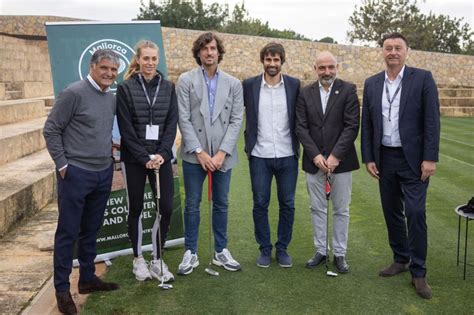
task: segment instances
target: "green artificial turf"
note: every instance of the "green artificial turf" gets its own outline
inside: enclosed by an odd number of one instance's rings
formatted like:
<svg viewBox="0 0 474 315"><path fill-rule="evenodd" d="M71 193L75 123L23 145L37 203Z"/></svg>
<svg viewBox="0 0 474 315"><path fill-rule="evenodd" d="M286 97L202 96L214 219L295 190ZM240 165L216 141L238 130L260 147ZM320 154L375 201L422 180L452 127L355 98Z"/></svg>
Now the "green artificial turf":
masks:
<svg viewBox="0 0 474 315"><path fill-rule="evenodd" d="M419 299L410 283L410 274L406 273L392 278L380 278L377 271L392 262L392 254L387 241L387 233L381 210L377 182L367 174L363 164L360 170L353 173L353 184L349 239L347 258L352 270L347 274L332 278L326 277L324 265L313 270L305 269L305 263L314 253L308 196L306 190L304 173L300 170L296 198L296 210L293 238L288 251L293 257L293 268L281 269L273 259L270 269L257 268L255 262L259 252L253 235L252 198L247 160L243 152L243 136L239 144L241 162L233 171L231 184L228 231L229 249L242 266L242 271L232 273L216 267L220 272L220 277L212 277L205 273L204 269L210 258L208 251L208 206L205 193L203 198L198 252L201 264L190 276L176 276L173 290L165 291L158 289L156 280L143 282L136 281L132 273L132 256L116 258L104 278L109 281L119 282L121 290L105 293L93 293L88 299L82 314L316 314L320 313L387 314L474 314L474 267L468 267L467 281L462 279L462 267L456 265L458 218L454 211L455 206L464 203L474 195L474 119L454 118L443 118L441 132L441 153L436 175L431 179L428 195L427 206L428 241L427 278L433 290L432 300ZM183 253L183 245L165 250L165 260L175 273ZM274 186L270 210L272 241L276 242L276 231L278 215L278 205ZM474 264L474 226L471 222L468 260Z"/></svg>

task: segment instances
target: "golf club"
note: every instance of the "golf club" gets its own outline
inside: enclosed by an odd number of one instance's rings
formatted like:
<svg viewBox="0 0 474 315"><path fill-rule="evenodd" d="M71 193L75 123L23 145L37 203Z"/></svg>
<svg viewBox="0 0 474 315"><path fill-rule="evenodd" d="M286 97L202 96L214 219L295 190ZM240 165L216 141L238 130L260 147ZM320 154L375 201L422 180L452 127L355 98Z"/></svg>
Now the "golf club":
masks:
<svg viewBox="0 0 474 315"><path fill-rule="evenodd" d="M212 244L212 210L213 206L212 195L212 172L208 170L208 193L209 215L209 250L210 258L209 265L206 269L205 267L205 272L213 276L219 276L219 272L216 271L212 269L212 259L213 255Z"/></svg>
<svg viewBox="0 0 474 315"><path fill-rule="evenodd" d="M161 289L164 290L168 290L173 288L172 284L168 284L164 283L163 270L163 253L162 249L161 230L161 215L159 210L160 192L159 171L159 165L158 167L154 169L155 176L156 190L156 207L158 219L158 247L160 254L160 265L161 263L160 271L161 283L157 286Z"/></svg>
<svg viewBox="0 0 474 315"><path fill-rule="evenodd" d="M329 171L326 175L326 195L327 205L326 226L326 258L325 262L326 270L326 276L333 277L337 277L338 274L330 270L328 265L329 259L329 246L328 242L329 234L329 209L331 189L330 176L330 175Z"/></svg>

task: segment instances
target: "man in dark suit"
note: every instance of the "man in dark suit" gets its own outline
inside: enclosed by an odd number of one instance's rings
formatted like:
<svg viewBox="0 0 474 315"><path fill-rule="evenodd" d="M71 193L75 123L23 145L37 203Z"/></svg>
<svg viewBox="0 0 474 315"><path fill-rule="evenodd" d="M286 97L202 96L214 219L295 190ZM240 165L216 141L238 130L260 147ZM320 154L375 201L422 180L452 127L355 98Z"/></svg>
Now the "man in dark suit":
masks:
<svg viewBox="0 0 474 315"><path fill-rule="evenodd" d="M337 60L330 52L322 52L317 56L314 68L318 77L316 82L303 88L298 99L296 114L296 133L304 148L303 159L303 169L306 173L307 188L310 196L311 214L314 230L314 241L317 253L305 264L309 268L314 268L326 261L328 253L326 251L327 237L326 233L327 215L327 204L325 192L326 176L329 176L332 183L331 198L333 205L333 236L332 241L335 267L341 273L346 273L350 270L345 258L347 249L349 217L349 206L351 198L352 178L352 171L359 168L354 142L358 134L360 113L359 103L355 85L336 78L337 70Z"/></svg>
<svg viewBox="0 0 474 315"><path fill-rule="evenodd" d="M398 33L391 33L382 39L383 54L386 65L386 70L367 79L364 87L361 146L363 160L370 175L378 179L382 206L388 231L389 242L393 252L393 263L378 273L383 277L388 277L410 270L413 284L418 295L427 299L432 298L432 291L426 280L427 229L426 225L425 206L429 177L434 175L438 159L440 128L438 92L432 75L429 71L405 66L405 62L408 52L408 44L406 38Z"/></svg>
<svg viewBox="0 0 474 315"><path fill-rule="evenodd" d="M276 43L269 43L260 51L260 59L263 65L264 73L243 81L244 103L246 113L245 150L248 155L253 195L253 215L256 240L260 246L260 255L257 260L257 266L266 268L270 266L272 246L268 216L272 178L276 179L279 204L278 240L275 245L277 261L281 267L292 267L292 258L287 252L287 248L291 240L294 217L294 201L298 170L299 145L295 133L295 106L300 87L300 80L281 73L281 67L285 61L285 51L283 45Z"/></svg>

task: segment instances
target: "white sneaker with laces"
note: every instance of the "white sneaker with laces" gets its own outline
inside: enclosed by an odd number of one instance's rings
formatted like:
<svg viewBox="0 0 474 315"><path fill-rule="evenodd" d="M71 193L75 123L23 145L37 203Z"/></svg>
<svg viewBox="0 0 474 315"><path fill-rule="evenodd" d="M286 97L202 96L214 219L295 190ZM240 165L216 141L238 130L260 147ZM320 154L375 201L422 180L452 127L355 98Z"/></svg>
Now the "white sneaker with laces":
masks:
<svg viewBox="0 0 474 315"><path fill-rule="evenodd" d="M139 281L145 281L146 279L150 279L152 278L149 270L147 261L142 257L141 256L133 260L133 274L134 272L135 278Z"/></svg>
<svg viewBox="0 0 474 315"><path fill-rule="evenodd" d="M237 271L241 269L241 267L239 263L233 258L230 252L227 248L225 248L219 253L215 252L212 262L215 265L224 267L226 270L231 271Z"/></svg>
<svg viewBox="0 0 474 315"><path fill-rule="evenodd" d="M193 254L192 255L191 250L186 250L184 254L182 262L179 265L177 274L182 275L186 275L190 274L193 270L195 268L199 266L199 262L197 254Z"/></svg>
<svg viewBox="0 0 474 315"><path fill-rule="evenodd" d="M161 281L161 260L159 259L157 260L152 260L150 264L150 272L151 276ZM175 280L174 275L170 272L168 267L166 263L164 261L162 262L163 266L163 282L170 282Z"/></svg>

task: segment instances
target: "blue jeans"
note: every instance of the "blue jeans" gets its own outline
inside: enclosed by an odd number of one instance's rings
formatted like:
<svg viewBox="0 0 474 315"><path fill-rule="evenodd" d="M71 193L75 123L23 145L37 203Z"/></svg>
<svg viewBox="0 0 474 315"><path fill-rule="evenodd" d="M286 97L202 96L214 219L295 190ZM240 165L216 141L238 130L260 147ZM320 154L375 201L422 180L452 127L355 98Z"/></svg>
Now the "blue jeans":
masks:
<svg viewBox="0 0 474 315"><path fill-rule="evenodd" d="M200 207L203 185L207 172L203 170L200 164L195 164L183 161L183 176L185 191L185 207L184 212L185 234L185 248L193 253L197 253L197 244L200 220ZM227 223L228 201L228 194L230 186L231 170L226 172L216 171L212 175L212 199L213 203L212 216L212 225L214 236L214 247L216 252L220 252L227 247Z"/></svg>
<svg viewBox="0 0 474 315"><path fill-rule="evenodd" d="M291 240L295 209L294 205L295 193L298 171L298 159L294 156L279 158L260 158L251 156L249 160L250 172L253 195L253 215L256 240L262 253L271 254L272 247L268 215L268 209L270 201L272 180L274 175L276 180L279 205L279 219L277 235L279 239L275 245L277 251L286 251Z"/></svg>

